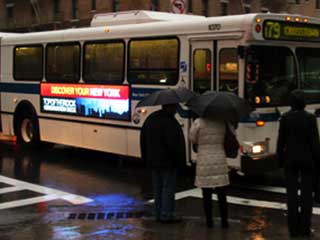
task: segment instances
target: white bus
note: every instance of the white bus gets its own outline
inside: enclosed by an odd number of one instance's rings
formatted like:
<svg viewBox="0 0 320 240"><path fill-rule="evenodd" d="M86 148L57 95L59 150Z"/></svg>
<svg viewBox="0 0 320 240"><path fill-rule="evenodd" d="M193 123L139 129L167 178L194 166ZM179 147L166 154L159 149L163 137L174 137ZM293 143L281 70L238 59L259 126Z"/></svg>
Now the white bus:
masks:
<svg viewBox="0 0 320 240"><path fill-rule="evenodd" d="M281 113L288 110L288 95L291 90L298 88L304 90L307 96L308 110L319 114L320 94L320 21L314 18L285 14L252 14L217 17L205 17L146 11L125 12L96 15L92 22L91 27L47 32L30 33L1 36L1 78L0 82L1 104L1 123L3 135L16 135L19 143L27 145L43 141L108 152L126 156L140 157L139 140L140 129L145 119L156 107L140 109L135 108L138 101L153 91L170 87L185 86L200 94L208 90L231 91L249 100L256 109L250 116L241 120L237 133L242 146L238 158L229 161L230 167L246 172L262 172L278 167L275 154L279 118ZM182 106L177 116L185 133L188 152L188 158L195 157L187 137L191 122L187 108Z"/></svg>

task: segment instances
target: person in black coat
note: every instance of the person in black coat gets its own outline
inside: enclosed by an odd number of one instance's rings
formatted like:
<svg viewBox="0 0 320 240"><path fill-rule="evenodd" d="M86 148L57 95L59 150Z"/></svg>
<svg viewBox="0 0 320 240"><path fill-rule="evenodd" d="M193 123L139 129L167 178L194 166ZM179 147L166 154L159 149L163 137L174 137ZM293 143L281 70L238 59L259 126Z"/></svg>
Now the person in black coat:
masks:
<svg viewBox="0 0 320 240"><path fill-rule="evenodd" d="M172 223L181 221L182 220L175 215L175 191L177 170L185 165L185 140L182 128L174 116L177 109L177 104L162 105L162 109L150 114L143 125L141 131L140 139L141 155L147 166L152 172L152 177L155 205L155 212L157 221L164 223Z"/></svg>
<svg viewBox="0 0 320 240"><path fill-rule="evenodd" d="M319 139L317 123L315 115L309 113L304 110L305 106L304 93L299 90L294 90L291 94L290 104L292 109L281 117L279 131L277 146L277 154L280 161L284 165L286 182L287 194L288 222L288 226L291 237L304 236L309 236L311 232L311 221L313 200L312 196L313 190L313 183L316 165L319 160ZM299 184L301 193L299 201L298 191Z"/></svg>

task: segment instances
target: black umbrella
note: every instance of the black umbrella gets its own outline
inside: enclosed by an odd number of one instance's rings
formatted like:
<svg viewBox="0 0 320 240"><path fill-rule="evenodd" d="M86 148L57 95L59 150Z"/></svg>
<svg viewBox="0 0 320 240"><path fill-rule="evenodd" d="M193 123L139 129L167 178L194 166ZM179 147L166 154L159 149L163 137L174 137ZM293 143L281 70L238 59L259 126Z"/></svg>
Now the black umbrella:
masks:
<svg viewBox="0 0 320 240"><path fill-rule="evenodd" d="M143 99L138 103L136 107L152 106L161 105L174 104L188 101L192 98L196 96L193 92L184 87L178 87L180 88L172 89L166 89L157 91L152 93Z"/></svg>
<svg viewBox="0 0 320 240"><path fill-rule="evenodd" d="M201 117L205 117L209 118L225 120L235 122L239 121L241 117L248 115L253 109L249 103L245 100L230 92L221 92L209 91L199 96L195 97L188 101L187 106L195 113Z"/></svg>

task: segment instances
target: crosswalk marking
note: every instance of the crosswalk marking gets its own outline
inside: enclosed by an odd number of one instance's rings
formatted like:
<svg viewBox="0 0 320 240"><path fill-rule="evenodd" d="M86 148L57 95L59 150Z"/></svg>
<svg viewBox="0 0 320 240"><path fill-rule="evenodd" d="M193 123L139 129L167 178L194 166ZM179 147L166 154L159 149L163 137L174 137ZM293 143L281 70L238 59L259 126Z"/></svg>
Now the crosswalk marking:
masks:
<svg viewBox="0 0 320 240"><path fill-rule="evenodd" d="M256 207L270 208L273 209L286 210L286 205L285 203L266 201L259 200L244 198L229 196L227 196L227 199L228 203L232 203L233 204L249 206ZM202 198L202 194L201 189L197 188L193 189L182 192L176 194L176 200L188 197ZM212 198L213 200L217 200L217 195L213 193ZM319 210L319 215L320 213L320 208Z"/></svg>
<svg viewBox="0 0 320 240"><path fill-rule="evenodd" d="M247 189L257 190L269 192L276 193L286 194L286 188L282 187L267 186L259 185L248 185L244 187ZM298 190L298 194L300 195L301 190Z"/></svg>
<svg viewBox="0 0 320 240"><path fill-rule="evenodd" d="M58 196L52 195L44 195L46 196L42 196L30 198L20 200L16 200L8 202L2 203L0 205L0 210L12 208L17 207L25 206L42 202L45 202L55 200L59 198Z"/></svg>
<svg viewBox="0 0 320 240"><path fill-rule="evenodd" d="M227 202L233 204L246 206L266 208L280 210L287 210L287 208L286 203L270 201L259 200L239 197L227 196ZM196 188L192 189L176 193L175 196L175 200L178 200L189 197L202 198L202 192L200 188ZM252 185L250 186L245 186L245 188L250 189L263 191L276 193L280 193L285 194L286 192L285 188L279 187L266 186L256 185ZM313 214L318 215L320 215L320 208L314 206L313 210ZM213 200L217 200L217 195L213 193L212 198ZM147 202L152 203L153 203L155 199L152 199Z"/></svg>
<svg viewBox="0 0 320 240"><path fill-rule="evenodd" d="M260 185L249 185L244 188L248 189L257 190L269 192L278 193L286 194L286 189L283 187L266 186Z"/></svg>
<svg viewBox="0 0 320 240"><path fill-rule="evenodd" d="M83 204L88 203L93 201L92 199L62 191L47 187L42 186L35 184L22 181L7 177L0 175L0 182L5 183L12 186L11 187L7 187L0 189L0 194L3 194L23 190L27 190L39 193L44 194L44 196L35 197L31 198L6 202L0 204L0 210L5 209L33 204L52 200L61 199L69 202L75 205Z"/></svg>
<svg viewBox="0 0 320 240"><path fill-rule="evenodd" d="M22 188L17 186L12 186L14 187L9 187L1 188L0 190L0 194L2 194L18 191L23 190Z"/></svg>

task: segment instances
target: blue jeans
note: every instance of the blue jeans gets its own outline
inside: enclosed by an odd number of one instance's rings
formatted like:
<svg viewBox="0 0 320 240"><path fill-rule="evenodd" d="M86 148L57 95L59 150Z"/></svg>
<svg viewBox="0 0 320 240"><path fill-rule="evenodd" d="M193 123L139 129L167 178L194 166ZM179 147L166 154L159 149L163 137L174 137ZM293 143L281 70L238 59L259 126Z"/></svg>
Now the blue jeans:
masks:
<svg viewBox="0 0 320 240"><path fill-rule="evenodd" d="M159 169L155 170L152 170L152 176L153 188L155 204L155 215L158 220L163 220L170 219L175 217L175 199L176 179L177 171L173 169Z"/></svg>

